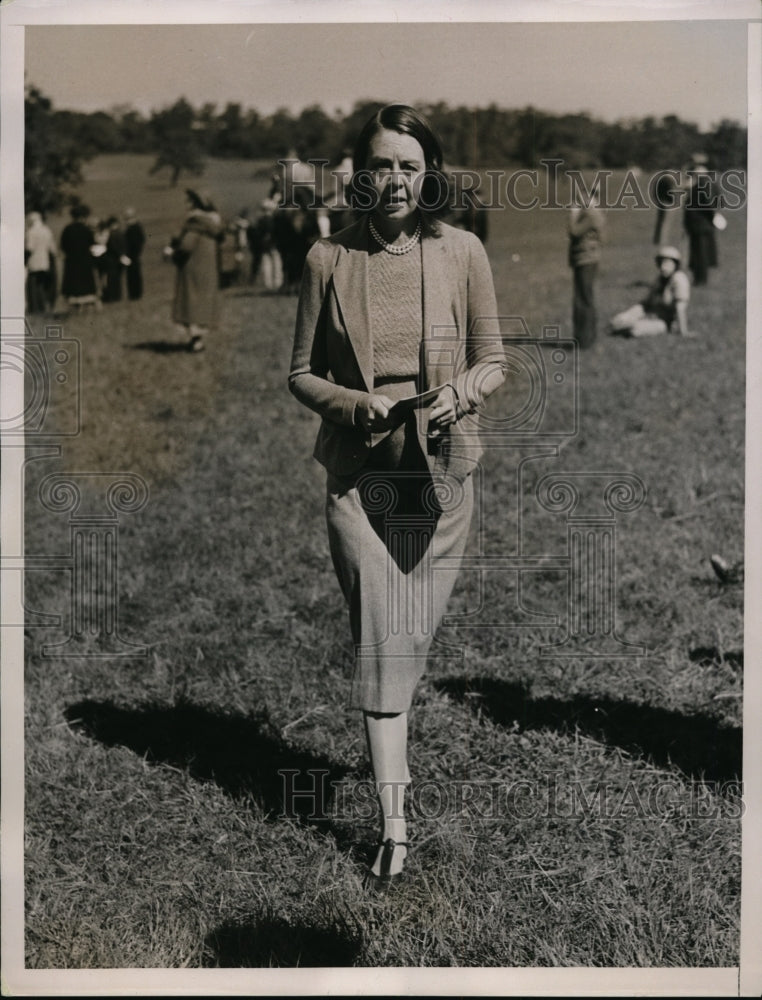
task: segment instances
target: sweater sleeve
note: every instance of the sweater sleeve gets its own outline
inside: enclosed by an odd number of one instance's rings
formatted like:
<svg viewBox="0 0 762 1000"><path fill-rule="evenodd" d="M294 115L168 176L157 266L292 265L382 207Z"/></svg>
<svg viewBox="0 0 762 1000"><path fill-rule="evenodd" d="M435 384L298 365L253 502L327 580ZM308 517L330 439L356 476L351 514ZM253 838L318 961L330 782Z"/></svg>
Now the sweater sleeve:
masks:
<svg viewBox="0 0 762 1000"><path fill-rule="evenodd" d="M288 384L290 390L298 400L328 420L338 424L352 426L355 421L355 409L358 402L366 393L339 385L328 378L330 372L326 342L326 302L329 286L333 245L319 239L310 250L307 256L303 273L296 318L296 326Z"/></svg>

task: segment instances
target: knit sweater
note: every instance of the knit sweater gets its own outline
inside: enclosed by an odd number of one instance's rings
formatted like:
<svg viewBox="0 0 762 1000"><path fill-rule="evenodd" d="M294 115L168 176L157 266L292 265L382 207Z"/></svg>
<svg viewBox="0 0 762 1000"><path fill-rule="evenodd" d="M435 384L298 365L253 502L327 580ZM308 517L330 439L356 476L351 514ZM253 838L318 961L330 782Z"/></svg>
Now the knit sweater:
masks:
<svg viewBox="0 0 762 1000"><path fill-rule="evenodd" d="M422 334L422 274L420 245L405 255L395 255L381 250L369 255L369 299L373 344L374 379L417 377L420 369L420 345Z"/></svg>

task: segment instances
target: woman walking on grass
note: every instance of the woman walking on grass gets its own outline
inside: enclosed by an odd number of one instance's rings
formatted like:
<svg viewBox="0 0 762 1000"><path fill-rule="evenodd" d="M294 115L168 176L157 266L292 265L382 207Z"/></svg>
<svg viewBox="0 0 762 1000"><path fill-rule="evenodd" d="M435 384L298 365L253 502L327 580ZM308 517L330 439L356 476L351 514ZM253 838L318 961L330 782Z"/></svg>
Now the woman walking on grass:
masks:
<svg viewBox="0 0 762 1000"><path fill-rule="evenodd" d="M368 876L372 885L385 888L401 875L408 847L404 810L405 790L410 781L407 759L407 715L432 639L453 587L466 542L473 506L472 472L481 454L475 412L504 379L504 363L491 270L482 244L474 235L436 221L448 198L440 145L426 120L411 107L391 104L372 117L357 137L350 200L359 218L343 231L317 241L308 254L301 287L289 384L294 396L323 417L313 456L327 468L327 524L331 557L348 606L355 656L350 706L361 711L381 815L380 838Z"/></svg>
<svg viewBox="0 0 762 1000"><path fill-rule="evenodd" d="M219 313L220 244L225 235L221 218L208 195L188 189L186 193L187 215L181 232L165 250L165 255L171 258L176 267L175 292L172 315L173 321L184 329L189 336L188 349L196 353L204 349L204 335L218 323Z"/></svg>

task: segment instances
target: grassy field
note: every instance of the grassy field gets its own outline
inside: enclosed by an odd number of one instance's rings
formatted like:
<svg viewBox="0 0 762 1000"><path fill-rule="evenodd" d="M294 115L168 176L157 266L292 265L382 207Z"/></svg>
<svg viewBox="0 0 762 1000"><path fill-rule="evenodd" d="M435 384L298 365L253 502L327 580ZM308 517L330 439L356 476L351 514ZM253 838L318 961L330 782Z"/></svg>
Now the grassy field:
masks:
<svg viewBox="0 0 762 1000"><path fill-rule="evenodd" d="M27 606L63 618L60 627L26 629L26 961L28 968L343 966L730 966L738 963L740 872L739 782L741 774L742 588L718 583L707 560L714 551L733 561L743 555L745 219L738 211L720 238L720 271L694 293L690 316L698 339L600 340L579 358L579 430L559 452L522 464L528 453L509 446L487 452L484 469L483 516L474 523L474 546L515 554L519 508L523 554L557 555L565 549L566 517L539 510L534 487L545 472L633 473L648 487L642 507L617 519L617 625L622 638L648 648L641 657L548 657L539 650L562 633L562 626L508 628L518 599L516 573L486 573L476 627L450 626L441 635L464 654L434 656L411 713L412 839L408 883L386 899L364 893L361 880L377 824L362 805L369 775L359 715L345 710L352 656L346 612L330 562L323 520L323 472L310 458L317 422L285 389L297 301L241 285L225 290L224 322L201 356L174 351L170 309L173 276L159 252L182 218L182 193L147 175L150 158L105 156L89 165L82 195L98 215L135 205L148 231L145 297L64 320L64 336L78 340L82 356L81 433L63 441L61 454L27 463L27 558L69 552L69 519L40 505L38 485L49 474L134 473L146 481L150 499L139 511L119 515L118 620L121 638L145 647L146 656L100 657L98 636L87 637L66 657L43 652L70 634L70 573L38 569L27 574ZM488 247L502 314L524 319L534 337L548 324L570 333L571 281L567 266L564 211L492 212ZM651 211L609 211L609 238L598 284L602 318L637 300L653 275ZM246 163L210 163L204 181L228 216L261 200L265 183ZM322 769L335 790L324 817L284 813L282 769ZM564 615L565 574L551 568L523 576L520 600L527 610ZM453 599L453 612L476 611L477 574L464 572ZM455 793L499 796L493 809ZM609 808L594 806L605 787Z"/></svg>

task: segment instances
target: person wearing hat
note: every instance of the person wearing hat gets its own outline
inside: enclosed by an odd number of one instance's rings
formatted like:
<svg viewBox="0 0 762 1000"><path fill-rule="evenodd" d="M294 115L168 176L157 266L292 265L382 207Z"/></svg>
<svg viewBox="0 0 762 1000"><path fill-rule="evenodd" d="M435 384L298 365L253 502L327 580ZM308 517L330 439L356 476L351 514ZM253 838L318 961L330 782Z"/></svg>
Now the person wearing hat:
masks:
<svg viewBox="0 0 762 1000"><path fill-rule="evenodd" d="M219 314L220 244L225 235L222 220L209 196L205 193L187 189L186 194L187 214L181 232L164 251L177 267L172 317L174 322L189 333L188 349L195 353L204 349L204 336L209 329L217 325Z"/></svg>
<svg viewBox="0 0 762 1000"><path fill-rule="evenodd" d="M616 315L609 324L609 332L633 337L654 336L672 331L686 337L694 336L688 329L687 310L690 294L690 281L681 267L681 255L679 250L672 246L662 246L657 252L655 260L658 271L658 277L645 299L627 310Z"/></svg>

